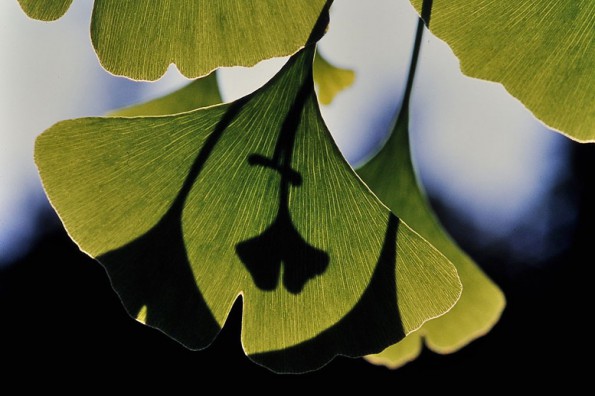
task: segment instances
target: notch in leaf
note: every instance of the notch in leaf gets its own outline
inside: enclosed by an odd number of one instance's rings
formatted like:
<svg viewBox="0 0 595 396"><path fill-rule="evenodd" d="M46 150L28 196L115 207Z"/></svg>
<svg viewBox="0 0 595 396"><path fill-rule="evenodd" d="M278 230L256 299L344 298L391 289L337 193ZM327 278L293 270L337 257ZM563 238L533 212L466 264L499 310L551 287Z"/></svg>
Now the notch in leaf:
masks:
<svg viewBox="0 0 595 396"><path fill-rule="evenodd" d="M167 116L126 118L87 118L60 122L36 139L36 160L46 192L72 237L86 253L101 260L125 306L133 316L144 315L147 324L160 329L194 349L205 348L216 335L238 296L243 296L242 345L248 356L274 370L296 372L317 369L338 354L357 356L380 351L431 319L448 311L460 296L461 286L453 264L405 224L398 221L356 176L337 148L320 114L312 82L312 63L315 50L312 45L292 56L284 68L261 89L235 102ZM322 273L290 286L297 294L283 287L262 291L238 255L235 246L270 230L281 210L286 210L299 237L328 256L329 264ZM149 257L126 254L139 240L148 248L174 251ZM165 310L191 306L192 320ZM381 263L390 285L373 282ZM278 141L288 140L286 121L291 118L292 146ZM292 183L288 167L301 176L302 184ZM295 261L294 266L305 273L308 263ZM387 237L396 254L386 257ZM176 284L186 285L187 293L176 292ZM281 152L271 163L264 155ZM281 168L281 173L256 163ZM340 328L345 340L332 331ZM178 267L177 275L167 271Z"/></svg>

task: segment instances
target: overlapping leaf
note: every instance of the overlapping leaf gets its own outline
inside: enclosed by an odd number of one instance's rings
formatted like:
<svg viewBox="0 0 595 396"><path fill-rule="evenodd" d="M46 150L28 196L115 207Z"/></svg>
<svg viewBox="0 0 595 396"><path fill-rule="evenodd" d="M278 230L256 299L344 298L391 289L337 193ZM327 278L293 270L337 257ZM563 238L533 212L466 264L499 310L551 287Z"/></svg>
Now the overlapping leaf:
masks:
<svg viewBox="0 0 595 396"><path fill-rule="evenodd" d="M112 111L109 115L123 117L165 115L185 112L221 103L222 101L215 72L202 78L196 79L182 88L168 95L137 105ZM355 76L353 71L336 67L330 63L317 52L314 59L314 81L318 88L318 98L322 97L326 98L326 104L330 103L339 92L347 88L353 81Z"/></svg>
<svg viewBox="0 0 595 396"><path fill-rule="evenodd" d="M296 1L292 0L229 0L207 1L183 0L95 0L91 26L91 39L102 65L112 73L142 80L157 80L171 63L175 63L182 73L188 77L203 76L220 66L251 66L262 60L273 57L291 55L306 44L319 38L310 36L316 23L323 23L327 17L327 0ZM66 11L71 1L18 0L26 13L35 18L47 20L57 19Z"/></svg>
<svg viewBox="0 0 595 396"><path fill-rule="evenodd" d="M161 330L193 349L208 346L224 323L231 306L240 295L243 299L242 343L250 358L278 371L304 371L319 367L338 354L353 356L377 352L422 325L427 320L448 311L460 295L460 283L452 263L388 211L359 180L339 152L321 118L312 84L312 46L294 56L276 77L258 91L235 102L168 116L127 118L89 118L60 122L37 138L36 160L46 191L71 236L84 251L101 261L130 314Z"/></svg>
<svg viewBox="0 0 595 396"><path fill-rule="evenodd" d="M397 367L415 358L421 350L422 337L426 339L426 344L434 351L442 353L450 353L462 347L474 339L486 333L497 322L505 303L503 294L493 282L487 278L477 266L450 238L439 224L417 182L409 148L408 125L408 106L405 104L390 138L380 152L362 167L357 172L380 199L397 215L446 256L456 267L463 285L463 292L457 304L446 314L425 324L417 331L407 336L406 339L377 355L368 357L371 362Z"/></svg>
<svg viewBox="0 0 595 396"><path fill-rule="evenodd" d="M148 102L117 110L109 114L112 116L124 117L165 115L185 112L221 103L222 101L216 76L216 71L207 76L195 80L178 90L168 95L152 100Z"/></svg>
<svg viewBox="0 0 595 396"><path fill-rule="evenodd" d="M460 59L463 72L471 76L502 83L509 92L523 102L537 117L548 125L581 142L595 142L595 2L590 0L478 0L471 2L467 0L435 1L432 8L432 31L440 38L446 41ZM419 10L429 0L411 0L412 4Z"/></svg>
<svg viewBox="0 0 595 396"><path fill-rule="evenodd" d="M494 283L489 280L469 257L454 243L443 229L434 215L417 180L410 151L409 132L409 107L424 30L424 24L421 18L418 24L402 106L389 139L378 153L362 167L358 170L359 174L385 204L444 254L457 268L464 290L457 304L447 314L426 323L417 331L409 335L402 341L388 348L381 353L366 357L369 361L395 368L415 359L421 350L423 336L430 348L437 352L448 353L455 351L491 329L500 316L505 304L504 296ZM422 17L428 24L431 16L431 2L424 2Z"/></svg>

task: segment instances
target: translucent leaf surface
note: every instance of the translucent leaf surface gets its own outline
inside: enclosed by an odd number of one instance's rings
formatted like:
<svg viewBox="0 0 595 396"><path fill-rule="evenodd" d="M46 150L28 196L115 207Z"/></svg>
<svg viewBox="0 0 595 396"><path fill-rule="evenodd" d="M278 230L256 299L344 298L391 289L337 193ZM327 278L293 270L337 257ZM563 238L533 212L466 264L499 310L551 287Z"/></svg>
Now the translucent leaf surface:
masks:
<svg viewBox="0 0 595 396"><path fill-rule="evenodd" d="M309 41L315 41L320 37L310 37L317 23L325 25L328 19L327 0L296 1L292 0L228 0L206 1L184 0L95 0L91 26L91 39L102 65L111 73L141 80L155 80L162 76L170 64L174 62L184 75L191 78L204 75L221 66L251 66L264 59L290 55L300 49ZM21 5L30 16L41 19L56 19L67 10L70 1L20 0Z"/></svg>
<svg viewBox="0 0 595 396"><path fill-rule="evenodd" d="M458 302L447 314L426 323L417 331L409 335L402 341L388 348L379 354L366 357L370 362L396 368L416 358L421 349L421 338L424 337L428 346L436 352L447 353L455 351L490 330L497 321L505 305L505 300L501 291L461 249L450 238L436 219L416 177L411 154L409 138L409 106L424 29L421 19L418 24L408 79L401 109L390 137L378 153L357 171L360 176L390 209L445 255L457 268L463 287L463 292ZM431 15L431 3L425 2L422 16L428 23Z"/></svg>
<svg viewBox="0 0 595 396"><path fill-rule="evenodd" d="M433 1L431 31L449 44L461 62L462 71L470 76L502 83L509 92L520 100L538 118L548 125L581 142L595 141L595 0L478 0L451 0L447 1ZM429 0L411 0L412 4L419 10Z"/></svg>
<svg viewBox="0 0 595 396"><path fill-rule="evenodd" d="M379 351L450 308L460 296L460 283L452 263L388 211L358 178L342 157L321 118L313 88L312 73L313 47L296 54L274 79L253 94L234 102L169 116L126 118L89 118L60 122L37 138L36 161L47 193L69 232L83 250L103 263L129 314L161 330L193 349L207 347L224 323L234 301L241 295L243 302L242 344L246 353L256 361L278 371L307 371L321 366L338 354L359 356Z"/></svg>
<svg viewBox="0 0 595 396"><path fill-rule="evenodd" d="M409 117L403 115L385 146L374 158L357 171L360 176L390 209L446 256L457 268L463 287L463 292L459 301L447 314L428 322L420 330L406 338L424 336L429 347L436 352L447 353L455 351L488 331L497 322L505 303L504 296L495 284L489 280L477 266L448 236L437 221L417 183L410 156L407 126ZM414 349L415 341L409 340L408 345L383 352L380 357L372 358L373 362L387 360L395 367L403 359L403 363L412 359L410 355ZM397 351L406 351L402 357Z"/></svg>

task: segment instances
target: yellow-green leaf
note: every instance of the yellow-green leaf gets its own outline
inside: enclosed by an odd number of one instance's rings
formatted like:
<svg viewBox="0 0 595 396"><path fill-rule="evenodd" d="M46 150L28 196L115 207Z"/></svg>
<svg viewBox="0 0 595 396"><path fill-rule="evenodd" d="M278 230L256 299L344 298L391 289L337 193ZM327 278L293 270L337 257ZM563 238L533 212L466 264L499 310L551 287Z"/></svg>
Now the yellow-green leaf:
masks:
<svg viewBox="0 0 595 396"><path fill-rule="evenodd" d="M490 330L497 321L505 304L504 296L495 284L483 274L479 267L450 239L435 217L416 179L409 148L408 125L408 106L405 105L399 117L392 135L378 154L357 171L358 173L379 198L398 216L447 257L456 267L463 286L463 292L457 304L445 315L425 323L421 329L406 338L405 345L392 347L378 355L368 358L372 363L384 364L390 367L397 367L413 359L420 349L417 345L421 336L425 337L426 343L432 350L442 353L450 353L460 348Z"/></svg>
<svg viewBox="0 0 595 396"><path fill-rule="evenodd" d="M102 66L111 73L141 80L155 80L164 74L170 64L175 64L184 76L191 78L206 75L216 68L224 66L251 66L267 58L291 55L308 43L321 38L311 35L313 31L320 32L319 25L326 25L331 1L323 0L296 1L292 0L227 0L207 1L185 0L95 0L91 24L91 38ZM20 0L21 5L30 16L42 19L56 19L66 11L68 1Z"/></svg>
<svg viewBox="0 0 595 396"><path fill-rule="evenodd" d="M250 358L277 371L307 371L321 366L338 354L357 356L378 352L450 308L460 296L461 286L456 271L446 258L391 213L356 176L335 145L320 115L311 79L314 48L310 46L294 56L272 80L253 94L234 102L169 116L125 118L88 118L59 122L37 138L35 157L46 192L73 239L88 254L97 258L105 267L128 312L194 349L206 348L223 325L234 301L241 295L243 303L242 344Z"/></svg>
<svg viewBox="0 0 595 396"><path fill-rule="evenodd" d="M47 21L52 21L56 20L66 13L66 12L72 3L72 0L18 0L21 7L28 16L32 18Z"/></svg>
<svg viewBox="0 0 595 396"><path fill-rule="evenodd" d="M314 80L318 90L318 98L321 104L326 105L330 104L338 93L339 93L352 85L355 79L355 74L353 70L345 69L337 67L328 62L318 51L314 60Z"/></svg>
<svg viewBox="0 0 595 396"><path fill-rule="evenodd" d="M580 142L595 142L595 0L475 0L433 1L431 30L440 38L447 42L461 61L462 71L470 76L502 83L511 94L516 97L538 118L551 127ZM424 2L431 3L427 0L411 0L412 4L420 11Z"/></svg>
<svg viewBox="0 0 595 396"><path fill-rule="evenodd" d="M390 346L380 353L366 356L365 359L371 363L377 365L382 365L390 369L396 369L416 359L422 351L422 337L419 330L407 336L397 343Z"/></svg>
<svg viewBox="0 0 595 396"><path fill-rule="evenodd" d="M215 72L214 72L205 77L194 80L182 88L170 94L145 103L113 111L110 115L120 117L145 116L166 115L179 113L194 110L199 108L221 103L222 101Z"/></svg>

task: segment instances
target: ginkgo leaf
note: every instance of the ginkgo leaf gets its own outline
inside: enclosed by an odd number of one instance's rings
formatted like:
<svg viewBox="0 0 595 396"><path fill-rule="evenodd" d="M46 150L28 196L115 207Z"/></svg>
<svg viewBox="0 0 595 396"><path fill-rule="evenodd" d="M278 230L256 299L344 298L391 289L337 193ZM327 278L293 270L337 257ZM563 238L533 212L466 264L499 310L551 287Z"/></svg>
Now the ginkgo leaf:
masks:
<svg viewBox="0 0 595 396"><path fill-rule="evenodd" d="M331 1L323 0L298 1L292 0L229 0L207 1L183 0L95 0L91 24L91 38L102 66L111 73L141 80L155 80L164 74L169 65L174 63L185 76L192 78L205 75L221 66L251 66L262 60L274 57L291 55L308 43L320 39L310 35L317 24L326 25L328 20L328 11ZM55 19L65 12L67 7L58 7L62 2L38 0L21 0L21 5L29 15L43 19Z"/></svg>
<svg viewBox="0 0 595 396"><path fill-rule="evenodd" d="M250 358L277 371L307 371L321 366L338 354L354 356L378 352L452 307L460 296L461 286L455 268L444 256L397 218L361 182L339 152L320 115L312 80L313 46L309 46L291 58L283 69L264 87L238 101L169 116L124 118L88 118L59 122L36 140L35 158L46 192L69 232L80 248L103 263L128 312L193 349L205 348L217 334L237 297L243 296L242 345Z"/></svg>
<svg viewBox="0 0 595 396"><path fill-rule="evenodd" d="M463 287L463 292L457 304L445 315L427 322L418 330L379 354L366 357L370 362L396 368L416 358L421 350L422 336L430 349L440 353L454 352L473 340L489 331L499 318L505 304L504 296L500 290L456 244L443 229L434 214L417 179L410 151L409 132L409 106L424 29L421 19L418 24L409 74L402 105L390 137L378 153L357 171L360 176L384 203L397 215L446 256L457 268ZM423 18L429 23L431 9L426 2L422 14Z"/></svg>
<svg viewBox="0 0 595 396"><path fill-rule="evenodd" d="M64 15L74 0L18 0L21 7L28 16L32 18L47 21L54 21Z"/></svg>
<svg viewBox="0 0 595 396"><path fill-rule="evenodd" d="M421 342L420 336L424 337L429 348L440 353L448 353L453 352L489 331L499 318L505 304L504 296L499 289L481 270L449 237L436 219L417 182L409 150L408 125L408 115L401 113L392 135L379 153L361 168L356 171L380 199L398 216L447 257L456 267L463 286L463 292L457 304L446 314L424 324L422 328L407 337L416 339L407 341L407 346L393 348L369 360L375 362L391 361L389 365L397 366L412 359L413 350L420 351L414 345ZM402 356L396 352L404 352Z"/></svg>
<svg viewBox="0 0 595 396"><path fill-rule="evenodd" d="M199 108L221 103L222 101L216 76L216 71L205 77L197 79L189 83L180 89L168 95L141 104L119 109L110 113L110 116L124 117L141 116L169 115L194 110Z"/></svg>
<svg viewBox="0 0 595 396"><path fill-rule="evenodd" d="M314 80L318 90L318 98L321 104L326 105L330 104L338 93L339 93L352 85L355 79L355 74L353 70L345 69L337 67L328 62L318 51L314 60Z"/></svg>
<svg viewBox="0 0 595 396"><path fill-rule="evenodd" d="M473 2L466 0L435 1L432 7L432 32L447 42L460 60L462 72L470 76L502 83L506 89L547 125L580 142L595 142L595 2L591 0L477 0ZM431 3L427 0L411 0L412 4L420 11L424 2Z"/></svg>

